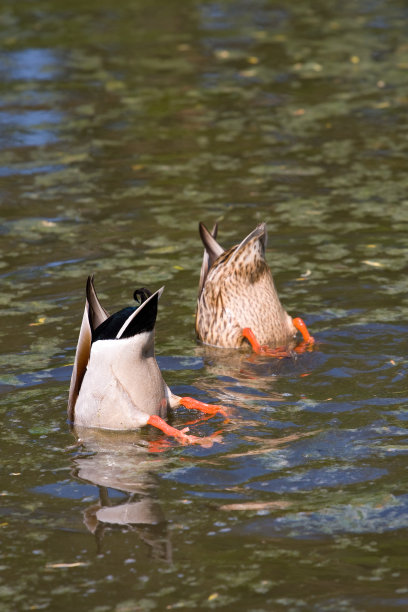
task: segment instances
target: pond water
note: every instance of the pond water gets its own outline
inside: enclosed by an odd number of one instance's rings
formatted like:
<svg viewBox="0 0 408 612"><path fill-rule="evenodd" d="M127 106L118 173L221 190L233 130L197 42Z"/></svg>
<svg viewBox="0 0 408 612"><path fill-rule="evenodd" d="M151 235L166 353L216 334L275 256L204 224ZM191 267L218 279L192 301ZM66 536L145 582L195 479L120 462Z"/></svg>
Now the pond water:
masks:
<svg viewBox="0 0 408 612"><path fill-rule="evenodd" d="M405 1L365 0L360 2L237 0L154 0L24 1L2 0L0 68L1 361L0 606L1 610L104 611L211 609L260 612L274 610L382 610L408 607L407 557L408 515L407 467L408 193L408 9ZM83 308L85 279L92 272L102 302L111 312L130 304L135 287L166 288L160 303L156 335L157 359L172 390L232 408L228 423L220 415L191 424L191 431L200 437L219 431L223 441L209 448L183 446L150 428L127 434L87 433L80 448L65 419L70 375ZM219 222L219 240L226 248L239 241L261 221L267 222L269 237L267 256L282 301L292 316L302 316L317 340L316 350L281 361L198 347L194 336L194 314L202 250L197 222ZM172 416L171 423L180 429L194 418L183 407Z"/></svg>

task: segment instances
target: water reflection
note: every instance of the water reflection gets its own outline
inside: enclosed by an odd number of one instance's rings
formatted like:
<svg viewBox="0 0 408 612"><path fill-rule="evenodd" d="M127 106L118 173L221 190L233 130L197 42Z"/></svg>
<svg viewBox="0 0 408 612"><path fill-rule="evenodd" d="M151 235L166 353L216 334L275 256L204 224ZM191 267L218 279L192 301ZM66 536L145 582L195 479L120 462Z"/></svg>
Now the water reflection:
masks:
<svg viewBox="0 0 408 612"><path fill-rule="evenodd" d="M1 256L3 329L3 450L1 598L7 609L63 609L66 603L90 610L169 609L361 609L407 605L405 570L408 503L405 493L407 442L407 224L408 219L406 158L408 49L406 42L407 2L354 3L290 2L280 6L260 0L163 2L96 2L68 5L60 0L4 1L2 7L2 49L0 53L0 182L3 248ZM167 285L158 326L159 362L170 385L230 405L234 415L222 429L223 443L209 449L172 447L151 455L143 445L144 434L88 441L73 460L75 476L66 479L68 438L64 420L69 375L64 373L74 354L83 277L93 270L107 280L101 286L120 305L124 281ZM193 314L202 253L197 232L197 221L221 219L231 242L251 225L266 220L273 236L267 256L287 310L302 308L324 348L293 360L272 361L243 354L195 348ZM218 416L198 427L197 434L212 433L223 421ZM193 417L181 411L178 426ZM95 556L95 539L104 554Z"/></svg>
<svg viewBox="0 0 408 612"><path fill-rule="evenodd" d="M160 504L156 497L157 482L154 471L161 465L163 460L149 456L148 448L143 443L138 432L113 432L75 427L74 432L83 450L74 460L73 474L79 479L97 486L99 493L99 501L87 507L83 514L85 527L96 537L98 551L102 551L102 541L107 530L117 527L124 528L136 532L140 539L148 545L152 557L170 562L172 557L172 550L165 517Z"/></svg>
<svg viewBox="0 0 408 612"><path fill-rule="evenodd" d="M300 371L305 375L308 361L294 353L289 358L279 359L260 356L250 352L246 352L234 349L222 349L204 345L199 345L195 352L203 361L206 367L205 375L194 384L200 388L210 393L216 389L220 402L229 402L235 405L241 405L250 401L281 402L287 398L287 394L278 391L274 388L279 377L290 371Z"/></svg>
<svg viewBox="0 0 408 612"><path fill-rule="evenodd" d="M63 113L50 110L45 111L41 110L26 110L24 111L20 109L19 112L0 112L0 124L2 135L0 142L0 146L16 147L29 146L43 146L49 144L56 143L59 139L58 133L59 128L58 124L62 122L64 115ZM41 171L51 171L48 166ZM56 128L50 127L55 124Z"/></svg>
<svg viewBox="0 0 408 612"><path fill-rule="evenodd" d="M2 81L16 81L20 80L29 81L41 81L54 79L61 74L60 61L58 53L51 49L32 48L22 49L22 50L5 53L0 54L0 77Z"/></svg>
<svg viewBox="0 0 408 612"><path fill-rule="evenodd" d="M376 533L383 533L399 529L407 528L408 524L407 512L408 496L404 495L397 496L378 493L367 499L357 499L354 504L333 504L318 511L292 513L277 518L263 517L245 521L240 526L240 532L255 537L276 537L277 534L282 533L298 538L321 537L325 535Z"/></svg>

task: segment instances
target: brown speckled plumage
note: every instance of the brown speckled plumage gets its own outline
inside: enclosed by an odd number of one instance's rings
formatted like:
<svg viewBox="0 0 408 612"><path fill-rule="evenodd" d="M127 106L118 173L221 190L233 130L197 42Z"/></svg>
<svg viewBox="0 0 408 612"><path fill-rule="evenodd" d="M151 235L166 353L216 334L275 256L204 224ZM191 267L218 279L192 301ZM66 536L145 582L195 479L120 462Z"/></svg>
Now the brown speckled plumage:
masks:
<svg viewBox="0 0 408 612"><path fill-rule="evenodd" d="M251 328L260 344L266 344L271 347L286 346L297 333L291 318L283 308L278 297L270 270L265 259L265 250L267 237L265 224L263 222L238 245L225 252L215 240L217 226L214 227L212 234L200 223L200 232L205 248L203 263L201 273L196 318L196 330L198 338L203 342L210 345L229 348L238 348L246 341L241 333L244 328Z"/></svg>

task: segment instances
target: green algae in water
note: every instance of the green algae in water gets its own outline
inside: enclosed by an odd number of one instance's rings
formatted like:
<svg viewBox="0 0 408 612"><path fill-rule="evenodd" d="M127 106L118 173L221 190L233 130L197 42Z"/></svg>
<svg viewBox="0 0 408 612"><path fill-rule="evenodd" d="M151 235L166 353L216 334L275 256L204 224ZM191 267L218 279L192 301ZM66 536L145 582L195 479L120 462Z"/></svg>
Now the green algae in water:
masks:
<svg viewBox="0 0 408 612"><path fill-rule="evenodd" d="M88 3L87 8L63 5L57 0L40 0L35 7L5 1L1 99L3 134L0 144L2 317L1 395L3 480L0 525L2 535L1 596L7 608L111 610L139 609L324 609L347 610L404 604L406 503L403 490L406 444L406 348L407 178L405 165L408 80L404 6L393 3L364 7L290 3L281 10L272 5L220 2L216 11L204 3ZM65 421L70 372L84 304L84 284L89 273L96 273L97 288L105 306L128 304L137 284L166 285L159 311L155 341L167 383L177 392L226 403L235 411L226 425L219 417L187 425L199 436L221 429L224 442L209 449L169 445L135 465L128 457L163 437L148 430L139 432L119 458L112 450L78 449ZM280 296L291 314L303 316L318 341L317 350L277 364L237 355L228 359L200 350L194 339L194 309L203 249L196 229L200 219L209 225L218 219L221 245L237 244L258 222L267 221L269 238L267 255ZM152 495L165 516L165 525L106 525L94 518L107 496L95 479L81 479L75 468L80 451L119 469L123 489L110 487L112 508L126 500L126 484L139 484L137 495ZM181 428L194 418L182 408L172 416L172 424ZM247 502L262 510L219 510ZM156 484L139 486L141 470Z"/></svg>

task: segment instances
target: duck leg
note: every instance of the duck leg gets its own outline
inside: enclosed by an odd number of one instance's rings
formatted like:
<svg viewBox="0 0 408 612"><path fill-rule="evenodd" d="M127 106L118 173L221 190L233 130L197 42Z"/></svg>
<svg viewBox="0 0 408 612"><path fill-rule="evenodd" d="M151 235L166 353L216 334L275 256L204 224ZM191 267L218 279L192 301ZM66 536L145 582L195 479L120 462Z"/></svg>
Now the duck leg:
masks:
<svg viewBox="0 0 408 612"><path fill-rule="evenodd" d="M225 406L213 404L208 404L195 399L190 397L181 397L175 394L167 387L166 393L168 404L170 408L175 409L182 405L188 409L192 409L197 410L209 415L214 415L218 413L228 418L228 410Z"/></svg>
<svg viewBox="0 0 408 612"><path fill-rule="evenodd" d="M218 413L226 417L228 416L226 408L220 405L208 404L195 399L190 397L178 397L178 405L182 405L188 409L193 409L198 410L206 414L210 415L214 415Z"/></svg>
<svg viewBox="0 0 408 612"><path fill-rule="evenodd" d="M251 328L244 328L242 331L242 335L248 340L254 352L260 355L264 355L271 356L278 358L282 358L290 356L290 353L283 347L271 348L266 345L260 345L256 337Z"/></svg>
<svg viewBox="0 0 408 612"><path fill-rule="evenodd" d="M311 347L315 344L315 340L310 334L306 326L306 325L302 319L298 317L292 320L294 325L298 331L302 334L303 338L302 342L294 348L294 353L301 354L311 350Z"/></svg>
<svg viewBox="0 0 408 612"><path fill-rule="evenodd" d="M192 435L187 435L188 427L184 428L183 430L179 430L171 426L158 415L151 415L146 423L159 429L165 433L178 439L184 444L199 444L203 446L211 446L215 441L220 441L219 432L206 437L199 437ZM168 406L173 409L182 405L187 408L192 409L199 410L211 416L217 413L227 416L227 412L225 407L219 405L207 404L194 399L190 397L181 397L173 394L166 384L166 393Z"/></svg>
<svg viewBox="0 0 408 612"><path fill-rule="evenodd" d="M266 345L262 345L261 346L251 328L245 328L242 330L242 334L248 341L256 354L272 356L278 358L288 357L292 354L283 347L271 348ZM306 325L300 317L293 319L293 323L295 327L302 335L303 338L302 347L301 351L294 350L297 352L304 352L308 346L313 345L315 341L309 332Z"/></svg>
<svg viewBox="0 0 408 612"><path fill-rule="evenodd" d="M189 444L200 443L205 439L192 435L188 435L184 432L188 430L188 427L183 429L184 430L179 430L171 426L163 419L157 415L151 415L146 423L159 429L168 435L174 437L184 444Z"/></svg>
<svg viewBox="0 0 408 612"><path fill-rule="evenodd" d="M202 446L207 448L212 446L214 442L221 442L220 432L218 431L206 437L200 437L192 435L187 435L185 432L189 430L188 426L180 430L179 430L171 426L158 415L151 415L147 423L161 430L166 434L174 437L179 440L183 444L199 444ZM164 450L159 443L153 443L150 447L150 452L158 452Z"/></svg>
<svg viewBox="0 0 408 612"><path fill-rule="evenodd" d="M159 417L153 417L151 421L149 420L148 424L157 427L167 434L175 437L185 444L191 444L196 443L206 448L208 448L212 446L214 442L222 442L221 430L214 432L208 436L204 437L199 437L185 434L189 429L188 425L194 425L210 419L213 415L209 414L192 421L187 422L185 427L180 431L174 428L169 425ZM150 441L148 447L148 453L159 453L168 450L171 446L171 442L165 438L161 438L161 439ZM162 426L164 422L165 427Z"/></svg>
<svg viewBox="0 0 408 612"><path fill-rule="evenodd" d="M311 345L315 343L314 339L310 334L305 323L304 322L300 317L295 317L292 321L297 330L301 333L305 342Z"/></svg>

